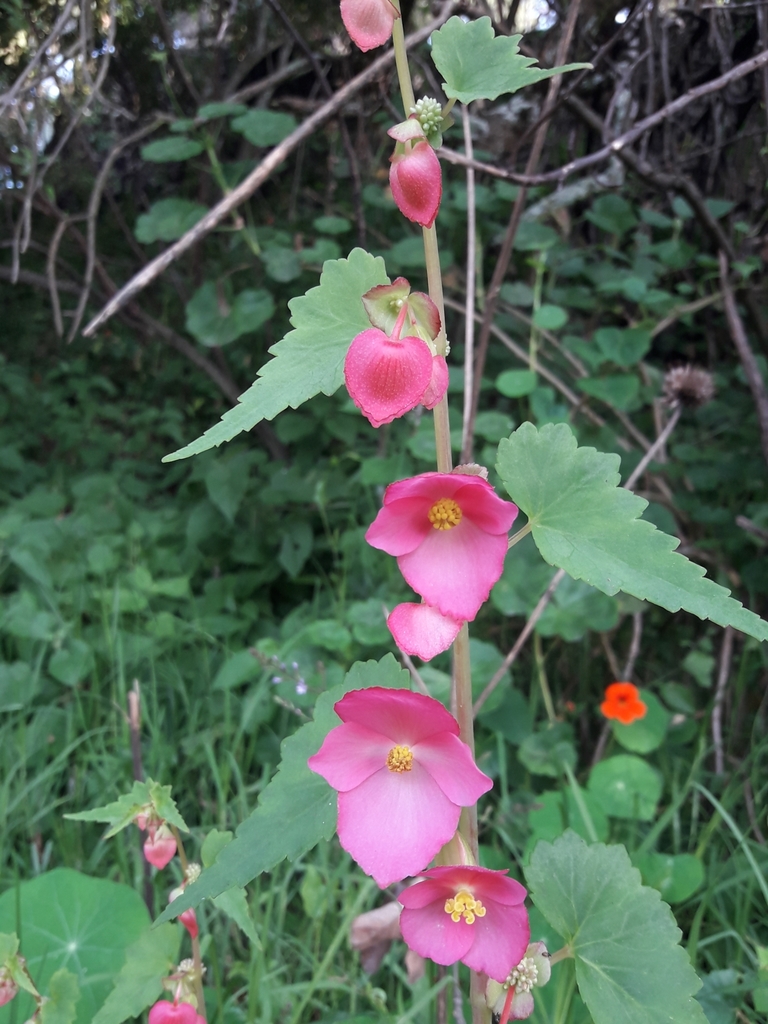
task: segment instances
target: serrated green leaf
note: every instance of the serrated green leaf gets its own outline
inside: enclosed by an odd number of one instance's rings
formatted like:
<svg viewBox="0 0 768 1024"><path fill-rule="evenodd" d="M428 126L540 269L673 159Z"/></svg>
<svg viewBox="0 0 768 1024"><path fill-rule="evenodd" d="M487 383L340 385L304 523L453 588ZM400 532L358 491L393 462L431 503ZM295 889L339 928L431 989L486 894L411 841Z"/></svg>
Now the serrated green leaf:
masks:
<svg viewBox="0 0 768 1024"><path fill-rule="evenodd" d="M165 457L164 462L185 458L222 444L265 419L269 420L288 407L296 408L318 393L332 395L343 382L343 363L348 347L355 336L370 326L362 302L362 295L376 285L389 283L383 261L359 248L352 250L348 258L325 262L319 285L289 302L293 330L269 350L275 357L261 369L259 379L240 397L238 406L225 414L220 422L191 444Z"/></svg>
<svg viewBox="0 0 768 1024"><path fill-rule="evenodd" d="M398 664L390 653L378 662L355 663L341 684L318 697L313 720L283 741L281 748L282 760L278 771L262 793L257 807L238 828L235 839L218 852L215 862L166 909L158 920L165 921L206 899L211 899L236 886L243 886L259 874L270 869L285 858L294 859L306 852L322 840L332 836L336 826L336 798L334 790L319 776L308 768L307 759L318 750L329 730L340 723L332 707L347 691L373 686L404 687L410 686L410 676Z"/></svg>
<svg viewBox="0 0 768 1024"><path fill-rule="evenodd" d="M137 1017L163 994L162 979L172 973L178 957L181 936L178 926L165 924L153 929L147 929L126 952L125 962L115 980L115 985L93 1020L92 1024L120 1024L127 1019Z"/></svg>
<svg viewBox="0 0 768 1024"><path fill-rule="evenodd" d="M244 888L238 886L227 890L213 899L214 906L230 917L256 947L261 947L247 900L247 896ZM233 833L229 831L222 832L213 828L206 837L201 849L201 859L204 868L209 868L216 860L219 854L233 840Z"/></svg>
<svg viewBox="0 0 768 1024"><path fill-rule="evenodd" d="M200 154L204 150L204 146L199 142L182 135L177 135L151 142L141 148L141 158L147 161L160 163L164 162L183 161Z"/></svg>
<svg viewBox="0 0 768 1024"><path fill-rule="evenodd" d="M171 796L171 785L164 786L148 778L147 782L135 781L130 793L120 796L118 800L107 805L89 810L63 815L67 820L101 822L111 825L103 838L110 838L132 823L137 814L146 810L149 805L153 806L158 816L185 832L189 831Z"/></svg>
<svg viewBox="0 0 768 1024"><path fill-rule="evenodd" d="M149 793L151 800L158 815L169 824L185 832L189 831L171 795L172 785L163 785L148 778Z"/></svg>
<svg viewBox="0 0 768 1024"><path fill-rule="evenodd" d="M650 523L639 518L648 502L618 486L620 456L601 453L590 447L578 448L574 435L566 424L548 424L540 430L526 422L507 440L500 442L497 469L509 494L529 518L533 537L545 560L612 596L620 590L641 599L649 600L673 612L683 609L724 626L730 625L760 640L768 639L768 624L731 597L727 590L704 577L704 569L674 551L680 541L659 531Z"/></svg>
<svg viewBox="0 0 768 1024"><path fill-rule="evenodd" d="M591 67L587 64L572 64L548 70L530 67L536 60L518 53L521 36L495 36L490 18L486 17L467 22L455 15L440 29L432 35L432 58L444 80L444 90L447 97L457 99L466 104L481 98L495 99L502 94L515 92L521 88L564 72Z"/></svg>
<svg viewBox="0 0 768 1024"><path fill-rule="evenodd" d="M14 957L18 951L19 944L17 935L14 933L0 933L0 966L4 966L10 959Z"/></svg>
<svg viewBox="0 0 768 1024"><path fill-rule="evenodd" d="M538 843L524 872L534 902L551 926L565 939L574 955L578 988L596 1024L693 1024L706 1024L706 1018L693 995L702 986L680 942L680 932L668 907L663 903L657 891L642 886L639 872L632 866L624 846L589 845L571 830L553 843Z"/></svg>
<svg viewBox="0 0 768 1024"><path fill-rule="evenodd" d="M40 1024L72 1024L76 1015L76 1004L80 997L80 992L76 976L63 968L54 973L51 978L49 984L50 997L44 1001L40 1013Z"/></svg>

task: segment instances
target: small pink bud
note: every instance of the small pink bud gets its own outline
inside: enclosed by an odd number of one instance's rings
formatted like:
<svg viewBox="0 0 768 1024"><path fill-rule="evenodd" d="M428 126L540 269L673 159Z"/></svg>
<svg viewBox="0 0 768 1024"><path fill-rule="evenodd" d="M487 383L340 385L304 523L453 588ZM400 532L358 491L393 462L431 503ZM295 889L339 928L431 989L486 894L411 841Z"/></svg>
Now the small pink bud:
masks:
<svg viewBox="0 0 768 1024"><path fill-rule="evenodd" d="M199 927L197 922L195 910L190 908L179 915L179 921L182 923L189 933L191 938L193 939L197 938L199 931Z"/></svg>
<svg viewBox="0 0 768 1024"><path fill-rule="evenodd" d="M410 220L426 228L431 227L436 219L440 204L442 192L442 179L440 163L433 149L427 141L419 141L406 153L396 153L391 157L390 182L393 196L400 212Z"/></svg>
<svg viewBox="0 0 768 1024"><path fill-rule="evenodd" d="M399 15L390 0L341 0L340 9L343 22L353 42L364 52L384 44L391 36L394 22Z"/></svg>
<svg viewBox="0 0 768 1024"><path fill-rule="evenodd" d="M6 967L0 968L0 1007L10 1002L15 997L18 992L18 986L14 981Z"/></svg>
<svg viewBox="0 0 768 1024"><path fill-rule="evenodd" d="M141 831L145 831L147 827L147 814L137 814L134 820L137 826Z"/></svg>
<svg viewBox="0 0 768 1024"><path fill-rule="evenodd" d="M176 841L166 824L162 824L145 840L143 848L146 860L160 870L169 864L174 856L177 848Z"/></svg>
<svg viewBox="0 0 768 1024"><path fill-rule="evenodd" d="M149 1024L197 1024L202 1019L192 1004L185 1002L172 1003L166 1000L160 1000L152 1006L149 1012Z"/></svg>

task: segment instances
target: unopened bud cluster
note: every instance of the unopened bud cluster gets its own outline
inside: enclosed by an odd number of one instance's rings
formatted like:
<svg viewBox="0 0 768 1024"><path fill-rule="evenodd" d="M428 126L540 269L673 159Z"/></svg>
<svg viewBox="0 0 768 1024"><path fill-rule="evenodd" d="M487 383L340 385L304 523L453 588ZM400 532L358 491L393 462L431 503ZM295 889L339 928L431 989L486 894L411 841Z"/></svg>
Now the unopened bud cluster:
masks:
<svg viewBox="0 0 768 1024"><path fill-rule="evenodd" d="M442 109L439 101L432 97L422 97L416 103L410 112L415 115L424 131L425 135L429 136L441 126L443 119Z"/></svg>

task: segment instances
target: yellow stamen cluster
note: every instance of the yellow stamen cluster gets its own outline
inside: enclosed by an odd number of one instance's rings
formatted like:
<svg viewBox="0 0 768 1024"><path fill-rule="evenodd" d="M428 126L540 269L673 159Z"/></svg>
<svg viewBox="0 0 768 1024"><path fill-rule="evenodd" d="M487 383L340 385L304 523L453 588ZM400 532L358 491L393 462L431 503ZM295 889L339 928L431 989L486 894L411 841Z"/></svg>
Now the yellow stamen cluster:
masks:
<svg viewBox="0 0 768 1024"><path fill-rule="evenodd" d="M443 531L451 529L459 524L462 518L462 511L457 502L450 498L441 498L434 503L430 509L428 515L429 521L435 529Z"/></svg>
<svg viewBox="0 0 768 1024"><path fill-rule="evenodd" d="M467 924L473 924L476 917L485 917L486 909L482 904L480 900L476 900L468 890L460 890L454 897L446 900L444 907L445 912L450 915L454 922L459 922L463 916Z"/></svg>
<svg viewBox="0 0 768 1024"><path fill-rule="evenodd" d="M396 745L388 753L386 764L390 771L400 773L412 770L413 754L407 746Z"/></svg>

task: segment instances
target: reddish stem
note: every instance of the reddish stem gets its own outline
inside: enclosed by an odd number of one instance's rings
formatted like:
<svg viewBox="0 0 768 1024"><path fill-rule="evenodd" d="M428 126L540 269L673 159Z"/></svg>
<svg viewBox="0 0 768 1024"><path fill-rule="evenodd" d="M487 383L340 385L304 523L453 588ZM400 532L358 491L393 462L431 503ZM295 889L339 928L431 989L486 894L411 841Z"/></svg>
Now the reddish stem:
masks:
<svg viewBox="0 0 768 1024"><path fill-rule="evenodd" d="M512 1003L515 992L515 987L513 984L508 990L503 1009L500 1019L499 1024L508 1024L510 1017L512 1007Z"/></svg>

